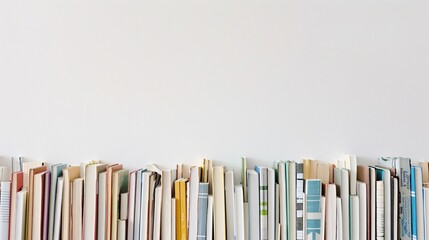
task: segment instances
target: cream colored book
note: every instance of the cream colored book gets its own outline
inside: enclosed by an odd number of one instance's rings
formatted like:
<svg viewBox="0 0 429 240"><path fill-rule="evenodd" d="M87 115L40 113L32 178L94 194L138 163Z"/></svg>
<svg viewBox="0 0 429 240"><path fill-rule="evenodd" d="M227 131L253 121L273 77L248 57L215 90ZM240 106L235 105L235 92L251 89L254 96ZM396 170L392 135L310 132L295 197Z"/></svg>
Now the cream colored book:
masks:
<svg viewBox="0 0 429 240"><path fill-rule="evenodd" d="M72 183L72 239L74 240L78 240L82 239L82 220L83 214L82 216L83 208L83 197L84 179L82 178L76 178Z"/></svg>
<svg viewBox="0 0 429 240"><path fill-rule="evenodd" d="M24 240L25 238L25 228L26 223L25 219L26 215L27 190L28 189L24 188L22 190L17 193L17 203L16 214L15 235L15 240Z"/></svg>
<svg viewBox="0 0 429 240"><path fill-rule="evenodd" d="M106 173L106 212L105 217L106 239L114 239L111 235L112 231L112 221L111 223L112 215L112 181L113 173L115 172L123 169L123 165L121 164L113 164L107 166Z"/></svg>
<svg viewBox="0 0 429 240"><path fill-rule="evenodd" d="M33 192L33 210L32 219L29 220L32 221L32 239L36 240L37 239L42 239L43 207L44 203L43 205L44 190L45 180L47 172L46 171L34 175Z"/></svg>
<svg viewBox="0 0 429 240"><path fill-rule="evenodd" d="M83 208L84 206L83 219L83 223L85 227L84 230L84 239L95 239L97 235L96 236L97 228L97 218L98 206L97 201L98 191L98 179L99 173L106 171L107 164L92 164L86 166L85 174L84 189L84 201Z"/></svg>
<svg viewBox="0 0 429 240"><path fill-rule="evenodd" d="M118 201L121 193L124 193L128 191L128 175L129 171L127 170L122 169L113 173L112 182L112 207L111 211L112 215L111 222L111 226L112 231L111 234L111 238L112 240L116 240L118 235L117 230L117 226L119 218L118 214L119 210L119 201Z"/></svg>
<svg viewBox="0 0 429 240"><path fill-rule="evenodd" d="M27 209L28 209L27 214L27 226L26 231L27 239L32 239L32 230L33 220L32 222L33 216L33 212L34 200L33 202L34 194L34 175L48 170L46 166L40 166L42 167L33 168L29 170L29 197Z"/></svg>
<svg viewBox="0 0 429 240"><path fill-rule="evenodd" d="M214 203L213 207L214 213L214 240L225 240L226 238L225 207L225 194L224 185L225 187L224 178L224 170L223 166L214 166L213 169L213 193Z"/></svg>
<svg viewBox="0 0 429 240"><path fill-rule="evenodd" d="M70 222L71 216L71 186L70 188L71 182L80 177L80 166L72 166L63 170L63 179L64 183L63 190L62 217L62 233L61 231L62 240L69 240L71 237L71 220Z"/></svg>

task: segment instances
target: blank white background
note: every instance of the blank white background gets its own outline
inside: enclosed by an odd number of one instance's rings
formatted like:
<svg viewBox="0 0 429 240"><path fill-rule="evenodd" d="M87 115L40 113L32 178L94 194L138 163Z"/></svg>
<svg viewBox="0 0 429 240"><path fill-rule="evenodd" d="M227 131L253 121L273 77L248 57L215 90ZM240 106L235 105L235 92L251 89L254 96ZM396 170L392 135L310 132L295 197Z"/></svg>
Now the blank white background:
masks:
<svg viewBox="0 0 429 240"><path fill-rule="evenodd" d="M429 1L334 0L211 0L61 1L0 1L0 155L4 163L12 156L23 156L30 160L77 163L93 159L101 159L108 162L123 162L130 170L153 162L172 167L178 162L198 164L204 156L238 170L241 156L248 156L251 165L255 163L271 166L274 160L299 160L306 156L331 163L348 152L358 155L360 162L373 163L380 156L406 156L418 161L429 161Z"/></svg>

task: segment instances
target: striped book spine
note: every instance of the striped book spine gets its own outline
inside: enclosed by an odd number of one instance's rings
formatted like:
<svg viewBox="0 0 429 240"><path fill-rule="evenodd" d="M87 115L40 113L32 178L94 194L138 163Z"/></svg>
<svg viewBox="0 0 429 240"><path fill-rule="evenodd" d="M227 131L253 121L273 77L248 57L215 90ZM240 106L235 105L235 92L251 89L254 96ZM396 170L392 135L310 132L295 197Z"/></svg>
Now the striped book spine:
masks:
<svg viewBox="0 0 429 240"><path fill-rule="evenodd" d="M264 240L268 239L268 189L267 168L265 167L260 167L256 166L255 169L259 176L259 192L260 204L259 208L260 228L260 240Z"/></svg>
<svg viewBox="0 0 429 240"><path fill-rule="evenodd" d="M313 240L322 239L321 233L322 233L322 220L321 197L321 180L317 179L307 179L305 188L306 202L306 239Z"/></svg>
<svg viewBox="0 0 429 240"><path fill-rule="evenodd" d="M304 214L304 207L303 209L304 203L304 168L303 163L297 163L296 166L297 181L296 184L296 212L297 210L296 217L296 224L297 232L296 239L299 240L303 240L304 238L304 218L303 220Z"/></svg>
<svg viewBox="0 0 429 240"><path fill-rule="evenodd" d="M411 186L410 184L411 190L411 227L412 233L411 231L412 236L412 240L417 240L417 210L416 191L416 185L415 172L415 168L413 165L411 168Z"/></svg>
<svg viewBox="0 0 429 240"><path fill-rule="evenodd" d="M202 240L202 239L206 239L207 227L207 214L208 194L208 183L199 183L198 207L198 220L197 235L197 239Z"/></svg>

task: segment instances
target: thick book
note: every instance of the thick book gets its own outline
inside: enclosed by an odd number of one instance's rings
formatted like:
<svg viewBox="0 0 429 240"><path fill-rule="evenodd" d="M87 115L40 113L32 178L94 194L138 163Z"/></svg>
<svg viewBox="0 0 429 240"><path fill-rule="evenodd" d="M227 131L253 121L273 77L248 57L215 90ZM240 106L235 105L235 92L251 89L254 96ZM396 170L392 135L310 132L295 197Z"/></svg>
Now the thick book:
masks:
<svg viewBox="0 0 429 240"><path fill-rule="evenodd" d="M43 217L44 197L45 183L48 172L49 171L43 171L45 172L38 173L33 176L33 210L32 217L29 221L33 222L32 223L32 235L31 233L32 238L30 239L43 239Z"/></svg>
<svg viewBox="0 0 429 240"><path fill-rule="evenodd" d="M105 216L106 220L105 225L106 231L105 235L107 239L113 239L112 232L112 221L111 223L112 215L112 183L113 173L123 169L123 165L121 164L111 164L113 165L108 165L106 168L106 209L105 207L106 214Z"/></svg>
<svg viewBox="0 0 429 240"><path fill-rule="evenodd" d="M66 240L70 239L71 233L71 220L70 222L71 216L71 186L72 182L80 176L80 166L72 166L65 169L63 169L63 178L64 184L63 189L62 210L62 214L61 219L62 217L61 228L61 238L62 240Z"/></svg>
<svg viewBox="0 0 429 240"><path fill-rule="evenodd" d="M247 170L247 182L248 186L247 187L248 195L247 200L248 198L248 215L249 213L248 219L249 223L248 232L249 230L248 237L249 240L260 240L260 235L259 230L260 232L259 213L259 188L258 173L254 170Z"/></svg>
<svg viewBox="0 0 429 240"><path fill-rule="evenodd" d="M226 223L226 239L228 240L232 240L236 239L235 213L234 191L234 176L233 171L229 171L225 172L225 191Z"/></svg>
<svg viewBox="0 0 429 240"><path fill-rule="evenodd" d="M357 180L360 181L360 185L364 184L365 186L366 191L365 196L367 196L363 199L360 198L360 203L362 200L366 201L366 206L365 224L366 222L365 230L366 238L369 240L371 239L371 207L370 203L371 199L370 194L370 170L368 166L358 165L357 168ZM359 192L359 188L359 183L357 183L357 192ZM363 227L361 224L360 227L363 231ZM364 186L360 186L362 189L363 187ZM361 219L361 223L363 223L362 221Z"/></svg>
<svg viewBox="0 0 429 240"><path fill-rule="evenodd" d="M7 239L8 237L9 220L10 204L10 198L11 182L7 181L2 181L0 185L0 239Z"/></svg>
<svg viewBox="0 0 429 240"><path fill-rule="evenodd" d="M236 185L235 188L235 201L236 215L235 213L236 219L236 224L237 240L245 240L245 230L244 223L245 225L244 216L244 210L243 189L241 185Z"/></svg>
<svg viewBox="0 0 429 240"><path fill-rule="evenodd" d="M268 189L267 168L265 167L256 166L254 170L258 173L259 179L259 217L260 239L263 240L269 239L268 238ZM287 162L284 164L288 164Z"/></svg>
<svg viewBox="0 0 429 240"><path fill-rule="evenodd" d="M377 180L376 183L376 235L377 239L384 239L385 232L384 230L385 226L384 209L384 199L385 201L384 194L384 184L383 180Z"/></svg>
<svg viewBox="0 0 429 240"><path fill-rule="evenodd" d="M321 191L321 179L307 179L305 187L306 207L306 239L322 239L323 237L321 236L322 232L322 214Z"/></svg>
<svg viewBox="0 0 429 240"><path fill-rule="evenodd" d="M112 192L111 219L111 238L112 240L116 240L118 235L117 234L117 225L119 218L119 200L120 196L122 193L126 193L128 190L128 177L129 171L124 169L113 172L112 179Z"/></svg>
<svg viewBox="0 0 429 240"><path fill-rule="evenodd" d="M17 193L17 202L16 215L15 234L15 238L13 239L19 240L23 240L25 239L25 235L26 219L25 221L26 214L27 190L28 189L24 188L22 190Z"/></svg>
<svg viewBox="0 0 429 240"><path fill-rule="evenodd" d="M174 182L175 187L176 209L176 239L179 240L188 240L187 221L186 191L186 186L187 180L182 178L177 180Z"/></svg>
<svg viewBox="0 0 429 240"><path fill-rule="evenodd" d="M359 225L360 227L359 216L359 211L360 213L359 204L359 197L356 195L351 195L350 198L350 240L360 240L359 235L360 237L360 232Z"/></svg>
<svg viewBox="0 0 429 240"><path fill-rule="evenodd" d="M17 202L17 193L23 189L23 172L13 172L12 175L11 187L10 196L10 201L9 222L9 232L8 239L11 240L15 239L16 216Z"/></svg>
<svg viewBox="0 0 429 240"><path fill-rule="evenodd" d="M335 168L334 171L334 180L337 187L337 196L340 196L342 201L342 227L343 239L349 239L350 235L349 234L349 226L350 228L349 220L350 222L349 213L349 170L344 168L340 169L341 168Z"/></svg>
<svg viewBox="0 0 429 240"><path fill-rule="evenodd" d="M76 178L72 183L72 205L71 203L72 209L72 239L82 239L83 233L82 229L83 223L82 225L83 213L83 205L84 183L84 178Z"/></svg>
<svg viewBox="0 0 429 240"><path fill-rule="evenodd" d="M225 218L226 216L225 211L225 207L224 174L224 170L223 166L214 166L213 169L213 189L214 207L213 205L214 213L214 240L224 240L226 237L226 228Z"/></svg>
<svg viewBox="0 0 429 240"><path fill-rule="evenodd" d="M83 233L84 239L96 239L97 235L97 218L98 206L97 202L98 186L98 177L100 173L106 171L107 164L90 164L86 166L85 174L84 191L83 218L83 222L84 226L83 229Z"/></svg>
<svg viewBox="0 0 429 240"><path fill-rule="evenodd" d="M198 205L198 211L197 232L197 239L200 240L204 240L206 239L207 227L207 214L208 194L208 182L202 182L200 183L199 184Z"/></svg>
<svg viewBox="0 0 429 240"><path fill-rule="evenodd" d="M55 212L56 206L55 208L56 199L57 193L56 195L57 185L57 181L60 176L62 176L62 170L66 168L68 165L66 164L60 163L51 166L51 182L50 186L49 213L49 217L48 240L52 240L53 238L54 228L55 216Z"/></svg>
<svg viewBox="0 0 429 240"><path fill-rule="evenodd" d="M47 171L47 166L42 166L38 167L29 169L28 179L29 183L29 196L27 204L27 210L28 208L27 215L27 225L26 229L27 239L31 239L32 235L32 231L33 221L32 222L33 217L33 213L34 199L33 201L34 195L34 175L38 174L39 173Z"/></svg>
<svg viewBox="0 0 429 240"><path fill-rule="evenodd" d="M395 157L383 157L378 159L378 165L388 168L395 168L397 176L399 180L399 190L400 194L399 209L400 214L399 217L400 236L399 236L401 240L411 240L411 205L410 181L411 161L409 158Z"/></svg>

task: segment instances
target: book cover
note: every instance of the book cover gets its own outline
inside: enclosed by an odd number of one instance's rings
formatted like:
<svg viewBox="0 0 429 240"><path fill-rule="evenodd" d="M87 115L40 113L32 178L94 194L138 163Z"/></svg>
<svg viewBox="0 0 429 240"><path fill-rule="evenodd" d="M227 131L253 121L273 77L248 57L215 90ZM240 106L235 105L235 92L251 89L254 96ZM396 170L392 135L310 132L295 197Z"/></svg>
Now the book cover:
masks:
<svg viewBox="0 0 429 240"><path fill-rule="evenodd" d="M321 196L321 181L318 179L307 179L305 187L306 205L306 239L322 239L322 219Z"/></svg>

